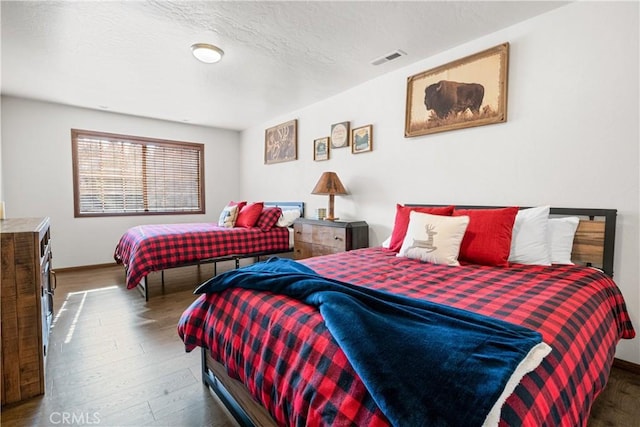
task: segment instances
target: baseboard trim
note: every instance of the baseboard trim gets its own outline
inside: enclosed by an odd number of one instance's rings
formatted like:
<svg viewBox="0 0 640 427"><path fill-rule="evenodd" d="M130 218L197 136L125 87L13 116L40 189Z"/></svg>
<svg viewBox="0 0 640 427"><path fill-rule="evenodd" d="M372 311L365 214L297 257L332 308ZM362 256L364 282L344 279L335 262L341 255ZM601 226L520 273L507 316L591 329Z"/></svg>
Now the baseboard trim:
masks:
<svg viewBox="0 0 640 427"><path fill-rule="evenodd" d="M640 365L632 362L626 361L616 358L614 358L613 366L640 375Z"/></svg>
<svg viewBox="0 0 640 427"><path fill-rule="evenodd" d="M54 268L55 272L59 273L72 272L95 269L100 268L107 268L112 267L120 265L114 262L112 263L98 264L72 267L58 268Z"/></svg>

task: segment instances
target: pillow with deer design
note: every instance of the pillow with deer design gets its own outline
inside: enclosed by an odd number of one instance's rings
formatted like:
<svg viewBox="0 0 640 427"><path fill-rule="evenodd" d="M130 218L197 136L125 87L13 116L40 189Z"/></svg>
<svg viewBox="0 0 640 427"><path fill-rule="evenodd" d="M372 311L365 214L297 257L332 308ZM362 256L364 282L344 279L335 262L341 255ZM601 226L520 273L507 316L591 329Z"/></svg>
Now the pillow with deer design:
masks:
<svg viewBox="0 0 640 427"><path fill-rule="evenodd" d="M454 217L435 215L411 211L408 228L400 250L397 256L410 258L432 263L454 266L459 266L458 257L462 240L469 222L469 216L460 216Z"/></svg>

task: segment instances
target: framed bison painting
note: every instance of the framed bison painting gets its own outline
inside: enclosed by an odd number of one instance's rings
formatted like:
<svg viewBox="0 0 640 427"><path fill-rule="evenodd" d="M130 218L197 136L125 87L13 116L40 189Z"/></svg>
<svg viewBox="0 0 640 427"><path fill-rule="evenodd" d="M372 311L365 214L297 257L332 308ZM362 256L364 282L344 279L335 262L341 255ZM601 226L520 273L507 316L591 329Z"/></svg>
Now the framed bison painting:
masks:
<svg viewBox="0 0 640 427"><path fill-rule="evenodd" d="M505 122L507 117L507 85L509 44L505 43L489 49L421 73L409 77L407 83L407 91L405 123L405 138L476 126Z"/></svg>

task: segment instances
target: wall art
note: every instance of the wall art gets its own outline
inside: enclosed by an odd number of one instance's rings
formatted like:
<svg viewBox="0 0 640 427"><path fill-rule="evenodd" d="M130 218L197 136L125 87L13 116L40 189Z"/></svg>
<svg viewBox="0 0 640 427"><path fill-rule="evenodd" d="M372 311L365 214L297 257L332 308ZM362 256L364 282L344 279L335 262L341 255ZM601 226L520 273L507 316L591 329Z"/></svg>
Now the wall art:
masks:
<svg viewBox="0 0 640 427"><path fill-rule="evenodd" d="M283 123L265 130L264 164L269 164L297 160L297 120L295 119L284 123Z"/></svg>
<svg viewBox="0 0 640 427"><path fill-rule="evenodd" d="M323 161L329 159L330 147L330 137L325 137L314 140L314 161Z"/></svg>
<svg viewBox="0 0 640 427"><path fill-rule="evenodd" d="M331 133L330 137L331 141L331 148L341 148L349 146L350 128L350 124L347 120L347 122L336 123L331 126Z"/></svg>
<svg viewBox="0 0 640 427"><path fill-rule="evenodd" d="M372 124L352 129L352 153L356 154L364 152L372 151Z"/></svg>
<svg viewBox="0 0 640 427"><path fill-rule="evenodd" d="M409 77L407 81L407 91L405 115L405 138L433 133L503 122L507 121L507 88L509 44L505 43L489 49Z"/></svg>

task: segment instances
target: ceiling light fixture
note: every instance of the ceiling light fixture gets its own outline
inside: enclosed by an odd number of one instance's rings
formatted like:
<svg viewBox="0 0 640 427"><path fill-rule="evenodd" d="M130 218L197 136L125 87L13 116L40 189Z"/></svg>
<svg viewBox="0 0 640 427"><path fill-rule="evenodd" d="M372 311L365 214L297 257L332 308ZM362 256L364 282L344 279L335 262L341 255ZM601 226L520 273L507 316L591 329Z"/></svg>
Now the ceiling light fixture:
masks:
<svg viewBox="0 0 640 427"><path fill-rule="evenodd" d="M220 48L211 44L203 43L196 43L191 46L192 53L198 60L204 63L215 63L221 60L224 53Z"/></svg>

